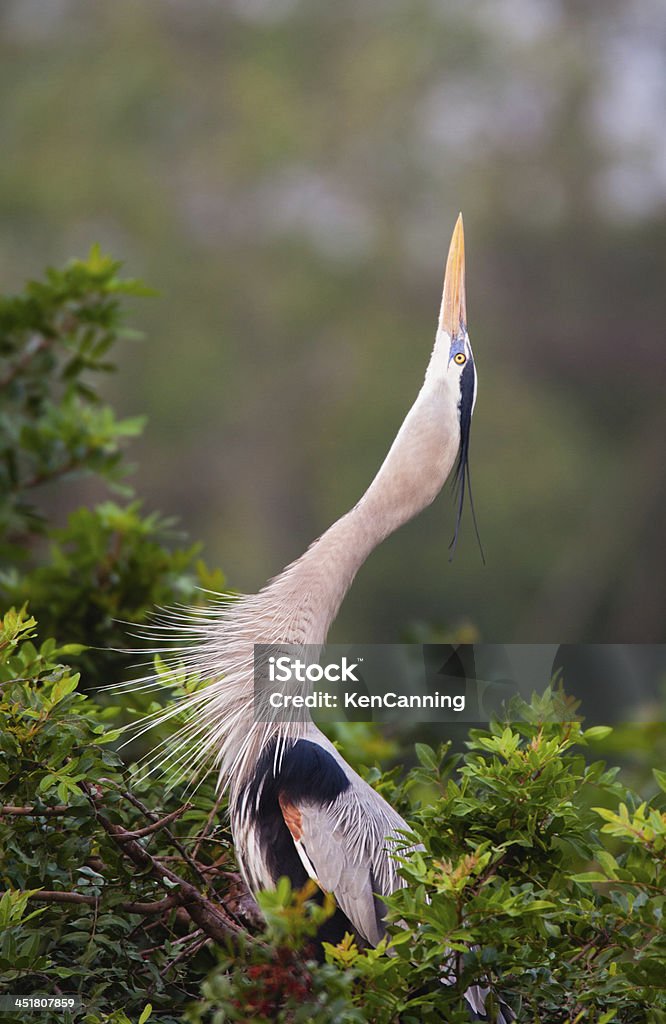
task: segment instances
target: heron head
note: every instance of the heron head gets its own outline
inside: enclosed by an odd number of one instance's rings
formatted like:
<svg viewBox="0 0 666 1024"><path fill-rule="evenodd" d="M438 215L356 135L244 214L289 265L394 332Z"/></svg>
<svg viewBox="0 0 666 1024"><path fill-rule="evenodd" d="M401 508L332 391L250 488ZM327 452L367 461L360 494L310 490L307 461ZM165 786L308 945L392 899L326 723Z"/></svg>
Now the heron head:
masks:
<svg viewBox="0 0 666 1024"><path fill-rule="evenodd" d="M457 514L454 534L450 546L452 559L456 547L464 503L465 493L467 488L478 543L483 561L485 560L479 536L472 497L469 467L469 452L472 414L475 406L477 391L477 375L467 327L465 276L465 254L463 221L461 213L455 225L448 254L439 322L439 332L444 342L443 355L446 362L446 374L448 389L456 402L460 429L460 446L453 480L457 495Z"/></svg>

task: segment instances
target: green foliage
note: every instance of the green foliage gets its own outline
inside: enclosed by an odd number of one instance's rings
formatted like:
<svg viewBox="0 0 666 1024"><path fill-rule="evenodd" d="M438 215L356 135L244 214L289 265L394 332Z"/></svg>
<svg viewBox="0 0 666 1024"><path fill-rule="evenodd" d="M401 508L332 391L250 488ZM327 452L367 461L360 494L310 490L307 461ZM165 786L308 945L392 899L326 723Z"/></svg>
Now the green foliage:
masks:
<svg viewBox="0 0 666 1024"><path fill-rule="evenodd" d="M172 603L175 599L193 602L195 586L205 572L202 562L197 562L198 545L170 550L164 543L173 533L170 521L155 514L143 515L138 501L123 505L107 500L92 509L81 508L72 513L65 528L51 528L48 560L24 574L15 571L4 576L5 598L17 604L29 601L47 634L62 635L66 629L69 641L97 649L89 656L82 651L77 659L85 670L87 684L121 681L128 659L108 648L126 648L128 643L128 622L141 622L157 606Z"/></svg>
<svg viewBox="0 0 666 1024"><path fill-rule="evenodd" d="M471 731L465 755L417 743L417 768L382 772L377 764L395 759L399 749L367 724L340 724L331 731L369 781L410 821L422 850L402 850L405 887L387 900L391 939L375 950L359 950L349 936L320 963L311 958L311 939L333 907L311 901L311 890L293 893L285 880L259 898L265 924L259 922L237 877L223 810L208 779L193 793L128 770L114 747L118 709L81 693L78 686L117 681L121 662L94 648L126 643L114 619L144 620L152 605L191 600L195 577L218 589L222 580L196 561L196 547L169 548L169 521L143 511L130 492L73 513L66 526L56 524L36 502L41 486L91 472L116 487L125 475L120 446L138 427L121 423L101 404L92 383L122 331L117 295L143 289L117 279L117 264L96 252L28 289L25 295L0 305L0 380L7 397L0 423L0 472L4 473L2 598L17 605L0 622L0 994L64 993L82 998L86 1024L231 1021L401 1024L468 1021L462 992L470 985L491 983L520 1013L520 1019L552 1024L666 1022L664 911L666 900L666 774L659 768L647 774L662 734L553 723L549 694L522 708L517 722ZM604 748L625 756L631 747L635 779L649 791L640 797L618 773L588 755ZM197 684L184 676L176 689Z"/></svg>
<svg viewBox="0 0 666 1024"><path fill-rule="evenodd" d="M110 749L112 713L76 690L77 675L59 661L62 651L51 641L36 645L34 620L24 611L7 614L0 633L0 880L0 962L4 991L27 993L58 989L83 997L90 1023L116 1020L121 998L128 1020L137 1020L149 999L160 1021L202 1021L430 1022L467 1020L462 994L469 985L491 982L526 1020L661 1023L666 1013L666 941L661 923L666 900L666 803L662 791L648 804L619 781L617 771L584 756L586 744L599 742L599 730L543 720L544 700L535 701L526 722L472 731L465 756L419 744L419 764L399 782L394 772L375 781L391 801L406 812L424 851L404 854L402 872L408 885L388 900L392 950L358 950L350 939L327 950L328 963L308 959L308 942L332 908L309 901L311 890L293 894L286 882L259 897L266 924L262 935L248 922L233 945L209 943L174 907L152 918L130 908L160 901L174 889L134 867L98 820L99 813L129 831L138 829L136 798L163 817L181 807L183 794L138 774L131 787L119 756ZM192 851L216 800L208 782L168 827L142 841L152 858L176 860L178 874L228 906L233 865L226 832L215 829L203 843L194 863L186 860L173 842ZM57 903L58 893L79 894L82 903ZM442 975L455 966L456 980L442 985ZM427 790L428 802L413 799Z"/></svg>
<svg viewBox="0 0 666 1024"><path fill-rule="evenodd" d="M421 763L387 793L394 804L404 807L413 793L437 789L437 798L412 808L410 818L424 851L404 855L402 871L408 885L388 900L392 955L383 948L359 951L351 939L334 948L327 946L328 961L347 976L347 1009L374 1023L468 1021L463 993L470 985L491 983L525 1020L564 1024L575 1021L662 1022L666 1017L666 941L662 924L666 897L666 817L663 796L649 806L617 779L617 771L598 761L587 762L582 748L600 739L600 729L583 730L578 723L550 724L541 720L544 699L534 699L530 720L511 727L496 723L489 731L473 730L464 758L451 757L447 744L436 751L422 743L417 751ZM250 960L239 964L227 958L214 974L216 994L226 1009L237 996ZM283 891L284 921L292 920L294 936L301 927ZM273 894L272 910L281 897ZM441 984L448 971L450 985Z"/></svg>
<svg viewBox="0 0 666 1024"><path fill-rule="evenodd" d="M663 797L649 807L617 779L618 771L597 760L589 763L578 748L598 738L598 729L583 730L579 724L545 724L534 713L532 722L494 726L489 732L473 731L456 779L445 747L421 757L423 766L409 775L407 788L438 779L441 796L415 814L415 830L426 851L405 862L404 874L410 885L390 899L393 919L406 922L412 934L409 943L398 945L398 956L409 961L408 978L435 982L443 946L453 949L459 974L453 1002L470 983L489 977L521 1012L521 1019L556 1021L582 1020L661 1021L666 1010L666 943L661 922L666 900L666 817Z"/></svg>
<svg viewBox="0 0 666 1024"><path fill-rule="evenodd" d="M259 902L266 921L265 942L245 944L231 956L220 953L220 964L203 983L201 1000L188 1009L185 1019L192 1023L252 1020L256 1024L279 1022L299 1024L361 1024L368 1019L354 998L355 975L341 970L335 964L321 964L303 957L317 929L334 911L334 902L329 897L322 906L312 900L317 887L312 883L293 893L287 878L282 878L275 891L260 893Z"/></svg>
<svg viewBox="0 0 666 1024"><path fill-rule="evenodd" d="M76 690L77 676L58 660L63 651L47 640L38 647L34 640L34 622L25 612L7 613L0 629L0 902L0 993L25 994L61 991L82 997L89 1023L136 1021L144 1009L148 993L164 1024L179 1020L179 1011L199 988L187 988L191 971L199 979L213 961L209 953L169 968L183 948L182 926L174 909L154 917L128 911L128 904L151 905L167 894L152 876L135 870L99 823L89 794L102 795L104 811L114 823L130 830L147 822L129 798L127 771L109 745L117 736L107 727L113 709L104 709ZM209 785L204 787L171 829L186 843L203 828L215 798ZM182 796L148 779L136 780L130 794L163 815L179 807ZM158 832L145 843L157 857L166 848L173 854L173 845ZM61 893L78 895L80 902L58 902ZM219 856L220 840L214 838L207 848ZM183 877L194 877L191 868L183 862ZM125 1006L126 1018L117 1007Z"/></svg>
<svg viewBox="0 0 666 1024"><path fill-rule="evenodd" d="M87 260L70 262L63 270L48 270L45 280L29 282L23 294L0 300L0 390L4 403L0 419L0 548L5 566L0 574L0 597L5 605L29 603L46 633L82 645L81 652L68 651L85 670L85 686L120 681L128 662L110 649L127 647L127 630L120 622L142 622L154 607L178 600L193 603L196 584L221 586L221 575L213 578L196 558L200 546L174 547L173 523L155 514L144 514L125 481L129 469L122 459L124 442L142 431L143 417L121 420L101 401L97 387L100 375L113 369L110 358L119 339L136 334L123 326L122 297L151 294L140 282L118 277L120 264L93 247ZM85 474L99 477L125 499L123 504L108 500L72 512L65 527L57 524L49 514L48 485L66 483ZM100 648L93 657L83 653L83 646Z"/></svg>
<svg viewBox="0 0 666 1024"><path fill-rule="evenodd" d="M48 269L45 280L29 282L23 294L0 299L0 387L3 399L3 412L0 424L0 526L4 544L23 544L39 524L29 495L38 486L85 470L116 481L127 471L120 463L122 439L136 435L142 428L142 418L117 421L111 409L100 402L94 376L113 369L107 358L121 331L119 295L146 295L146 288L137 281L120 279L117 275L120 265L94 247L86 261L75 260L62 270Z"/></svg>

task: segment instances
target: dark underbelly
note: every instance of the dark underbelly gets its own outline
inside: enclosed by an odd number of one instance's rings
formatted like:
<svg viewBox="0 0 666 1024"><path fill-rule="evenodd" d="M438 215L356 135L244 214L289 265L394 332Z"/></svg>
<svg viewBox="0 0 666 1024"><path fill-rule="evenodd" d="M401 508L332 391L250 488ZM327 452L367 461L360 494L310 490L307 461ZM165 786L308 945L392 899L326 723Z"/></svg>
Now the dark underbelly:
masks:
<svg viewBox="0 0 666 1024"><path fill-rule="evenodd" d="M283 817L279 802L280 792L290 799L306 798L311 801L321 798L322 804L330 802L350 785L339 765L327 751L308 741L299 740L285 756L277 777L273 773L273 754L270 748L258 766L255 777L250 785L245 804L272 883L276 885L280 877L288 877L293 889L301 889L310 879L302 862ZM356 934L352 924L340 909L336 908L335 912L318 930L315 943L317 955L323 957L321 942L338 944L347 932ZM242 823L234 832L238 854L253 889L259 889L263 883L246 859L242 841L243 828ZM313 898L322 903L324 896L319 889ZM232 821L238 821L237 814L232 813Z"/></svg>

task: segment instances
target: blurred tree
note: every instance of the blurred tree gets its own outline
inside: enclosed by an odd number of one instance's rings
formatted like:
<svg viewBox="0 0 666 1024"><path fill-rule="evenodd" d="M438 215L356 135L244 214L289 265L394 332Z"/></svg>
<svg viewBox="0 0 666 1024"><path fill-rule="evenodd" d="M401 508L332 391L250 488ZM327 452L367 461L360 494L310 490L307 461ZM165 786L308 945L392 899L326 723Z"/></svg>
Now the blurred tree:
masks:
<svg viewBox="0 0 666 1024"><path fill-rule="evenodd" d="M213 578L195 558L200 547L175 548L165 543L173 533L170 523L155 514L144 515L126 482L127 464L121 461L123 442L142 430L142 418L117 420L112 409L101 401L97 389L99 374L114 368L109 359L119 338L133 334L121 325L120 297L148 293L139 282L117 277L120 264L93 248L87 260L71 262L63 271L49 270L45 280L30 282L24 294L0 299L0 392L3 396L0 423L0 550L4 564L0 574L0 599L6 605L28 603L51 636L68 639L70 658L75 657L86 670L86 684L120 681L129 660L117 650L127 647L127 622L142 622L155 606L178 599L194 603L196 582L222 583L221 574ZM123 502L105 500L72 512L65 528L53 524L49 484L69 482L82 475L96 476L118 492ZM98 648L89 658L84 649L91 646Z"/></svg>
<svg viewBox="0 0 666 1024"><path fill-rule="evenodd" d="M206 1021L212 1012L231 1020L393 1024L397 1021L466 1021L465 986L490 980L524 1017L560 1024L660 1021L666 1012L663 983L666 954L662 921L666 892L666 773L650 764L662 734L651 727L618 734L617 750L632 745L648 801L632 791L598 760L588 763L577 748L611 741L607 727L583 729L578 721L564 721L550 693L517 710L518 725L494 722L488 730L471 730L465 756L417 743L418 767L406 776L359 762L396 756L396 744L384 742L373 726L342 724L335 732L351 748L358 768L412 823L424 849L404 859L407 887L387 901L396 956L357 948L351 938L327 951L328 963L310 960L308 942L332 908L328 899L321 908L282 880L275 892L259 894L265 927L236 874L221 797L208 777L194 793L177 779L130 772L110 746L119 736L106 728L122 709L78 692L79 674L63 661L82 665L86 683L116 681L112 652L81 650L81 646L113 642L119 628L110 615L119 609L140 621L159 597L193 599L192 549L170 551L163 543L159 518L142 516L129 495L75 511L65 529L53 528L48 503L40 518L34 504L47 479L64 488L73 473L90 472L117 486L123 478L122 438L136 431L100 402L94 384L121 332L119 296L144 289L118 277L118 264L94 249L88 257L29 285L26 293L0 302L0 376L5 392L0 450L3 479L3 553L12 566L3 579L2 600L18 595L39 607L60 638L37 639L37 623L26 609L9 609L0 619L0 995L81 998L87 1024L144 1024L155 1008L163 1024ZM455 954L457 977L451 986L441 985L446 948ZM157 710L140 694L123 695L122 710ZM208 682L182 674L175 695ZM46 1022L68 1020L62 1005L44 1011ZM150 736L158 760L164 725ZM26 1016L20 1002L9 1021Z"/></svg>
<svg viewBox="0 0 666 1024"><path fill-rule="evenodd" d="M164 289L165 302L139 315L152 341L124 355L125 384L115 392L120 409L147 408L153 426L140 447L144 489L153 504L178 514L247 591L256 588L359 497L417 387L432 332L446 235L459 208L464 209L469 239L469 307L480 378L471 467L490 566L482 571L470 544L449 568L445 514L439 505L370 560L342 613L338 633L348 638L395 637L408 607L416 619L453 623L471 617L487 640L661 640L666 570L654 554L665 512L661 270L666 249L663 138L665 21L660 0L578 4L557 0L499 0L443 6L429 1L378 8L370 1L209 4L203 1L91 3L8 0L1 11L0 74L5 157L0 168L0 268L11 280L100 237Z"/></svg>

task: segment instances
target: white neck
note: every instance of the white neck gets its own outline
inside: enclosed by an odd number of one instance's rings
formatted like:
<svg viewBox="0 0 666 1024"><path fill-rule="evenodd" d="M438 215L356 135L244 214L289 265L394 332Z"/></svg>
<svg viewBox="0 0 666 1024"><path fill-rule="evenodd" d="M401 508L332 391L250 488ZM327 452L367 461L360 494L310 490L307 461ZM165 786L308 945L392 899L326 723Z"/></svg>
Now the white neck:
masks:
<svg viewBox="0 0 666 1024"><path fill-rule="evenodd" d="M459 406L459 376L447 372L450 338L439 331L423 385L379 471L360 501L260 592L172 616L171 622L152 628L156 642L171 638L174 627L182 640L166 662L171 663L177 676L184 669L214 682L183 697L179 703L156 716L154 725L183 712L188 721L172 739L172 764L179 764L184 775L197 765L215 763L221 785L233 780L232 797L238 798L260 755L275 738L279 743L303 735L312 724L263 722L253 719L254 682L253 669L254 644L322 644L359 567L381 541L433 501L451 471L460 443Z"/></svg>
<svg viewBox="0 0 666 1024"><path fill-rule="evenodd" d="M450 391L459 388L458 377L449 378L443 371L450 342L447 334L439 331L423 385L376 476L359 502L310 546L303 556L286 568L266 589L277 600L303 602L303 615L293 619L294 636L283 638L284 642L323 644L329 628L358 570L375 547L400 526L410 520L434 500L452 469L461 442L458 412L458 394Z"/></svg>

